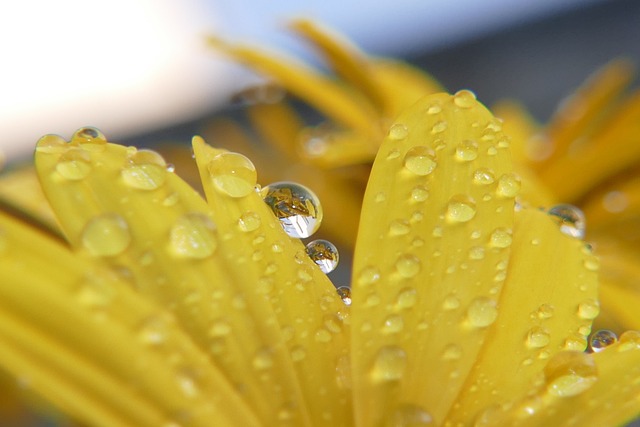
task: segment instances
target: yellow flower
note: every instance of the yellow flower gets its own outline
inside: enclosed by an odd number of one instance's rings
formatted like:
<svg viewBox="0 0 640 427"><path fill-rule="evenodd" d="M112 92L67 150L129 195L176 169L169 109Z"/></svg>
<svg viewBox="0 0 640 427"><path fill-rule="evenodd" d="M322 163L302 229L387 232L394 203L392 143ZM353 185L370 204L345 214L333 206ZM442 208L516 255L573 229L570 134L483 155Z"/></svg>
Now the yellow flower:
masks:
<svg viewBox="0 0 640 427"><path fill-rule="evenodd" d="M522 194L520 202L552 211L560 221L571 215L584 235L585 223L581 208L586 216L586 238L596 249L601 259L602 300L605 314L597 324L620 331L640 328L640 318L637 314L640 298L637 280L640 274L640 236L636 231L640 225L640 176L637 171L640 160L640 98L637 93L625 98L621 95L634 74L629 62L621 60L609 65L588 81L563 107L545 128L533 121L520 105L506 102L496 106L497 115L502 118L510 140L501 143L511 145L515 170L522 181ZM326 184L319 192L326 205L340 211L340 220L333 221L327 231L344 245L353 245L362 189L360 175L367 175L361 168L370 162L391 122L401 110L414 103L418 94L425 95L439 90L439 86L429 75L396 62L368 57L331 32L305 20L293 21L292 27L298 34L310 40L321 53L338 77L334 80L299 64L293 59L265 53L257 49L224 43L213 37L212 45L236 60L275 79L279 84L324 114L328 122L315 128L306 127L284 103L255 105L248 107L250 120L262 139L308 166L287 173L306 183L321 181ZM282 166L269 167L274 161L245 143L238 145L240 131L230 132L226 123L223 130L233 142L252 154L260 168L268 172L273 167L275 177L282 174Z"/></svg>
<svg viewBox="0 0 640 427"><path fill-rule="evenodd" d="M94 128L79 129L69 143L56 136L44 136L37 144L35 162L40 181L65 239L43 232L3 212L0 216L0 365L74 417L93 425L118 426L299 426L614 425L633 418L640 410L640 333L626 332L618 342L601 337L594 353L583 353L598 308L594 256L581 240L566 235L547 213L515 205L517 187L502 125L467 91L427 96L400 114L382 141L365 193L354 258L351 305L309 256L300 240L287 234L283 225L296 225L300 235L319 221L321 209L310 195L291 186L256 188L257 172L247 157L207 146L201 137L194 137L193 148L207 201L173 173L157 153L111 144Z"/></svg>

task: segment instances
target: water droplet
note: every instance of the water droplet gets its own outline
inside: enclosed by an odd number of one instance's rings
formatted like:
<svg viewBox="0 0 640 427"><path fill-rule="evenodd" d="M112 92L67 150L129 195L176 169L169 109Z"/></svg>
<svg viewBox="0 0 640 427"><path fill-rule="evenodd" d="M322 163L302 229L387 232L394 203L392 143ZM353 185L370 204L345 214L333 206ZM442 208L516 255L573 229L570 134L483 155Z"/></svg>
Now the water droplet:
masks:
<svg viewBox="0 0 640 427"><path fill-rule="evenodd" d="M584 238L586 226L585 216L581 210L574 206L566 204L561 204L553 207L548 210L548 214L560 225L560 231L564 234L580 239Z"/></svg>
<svg viewBox="0 0 640 427"><path fill-rule="evenodd" d="M429 106L426 112L428 115L432 115L439 114L442 110L441 106L437 104L432 104L434 105Z"/></svg>
<svg viewBox="0 0 640 427"><path fill-rule="evenodd" d="M401 404L388 414L385 420L383 427L416 427L433 426L433 419L431 415L421 407L413 404Z"/></svg>
<svg viewBox="0 0 640 427"><path fill-rule="evenodd" d="M209 330L209 335L212 337L218 337L227 336L231 331L231 325L226 321L222 319L214 320Z"/></svg>
<svg viewBox="0 0 640 427"><path fill-rule="evenodd" d="M579 304L578 309L578 315L581 319L590 320L595 319L599 314L600 310L600 306L598 301L592 299L588 299Z"/></svg>
<svg viewBox="0 0 640 427"><path fill-rule="evenodd" d="M442 306L443 310L448 311L454 310L460 307L460 300L454 295L448 295L443 301L443 302Z"/></svg>
<svg viewBox="0 0 640 427"><path fill-rule="evenodd" d="M268 369L273 366L273 352L269 347L264 347L257 350L252 360L252 364L255 369L260 371Z"/></svg>
<svg viewBox="0 0 640 427"><path fill-rule="evenodd" d="M462 355L462 351L461 347L455 344L450 344L445 347L445 348L442 354L442 359L446 361L459 360Z"/></svg>
<svg viewBox="0 0 640 427"><path fill-rule="evenodd" d="M583 264L586 269L590 271L598 271L600 267L600 262L598 257L594 255L587 255L584 260Z"/></svg>
<svg viewBox="0 0 640 427"><path fill-rule="evenodd" d="M530 329L527 335L526 341L527 347L532 348L540 348L544 347L548 345L550 341L550 336L547 330L541 327L535 326Z"/></svg>
<svg viewBox="0 0 640 427"><path fill-rule="evenodd" d="M580 394L593 386L597 380L597 368L594 360L591 354L579 352L563 351L554 355L549 361L544 369L547 391L552 395L560 397L568 397Z"/></svg>
<svg viewBox="0 0 640 427"><path fill-rule="evenodd" d="M419 185L419 186L414 187L411 192L411 200L414 202L422 202L428 199L429 193L427 188L423 186Z"/></svg>
<svg viewBox="0 0 640 427"><path fill-rule="evenodd" d="M385 320L381 329L382 334L393 334L401 332L404 326L404 321L401 315L395 314L388 316Z"/></svg>
<svg viewBox="0 0 640 427"><path fill-rule="evenodd" d="M299 346L294 346L290 351L291 357L294 362L298 362L304 360L306 357L306 351L303 347Z"/></svg>
<svg viewBox="0 0 640 427"><path fill-rule="evenodd" d="M163 344L166 339L168 331L168 325L169 321L163 316L155 315L144 320L140 326L138 332L138 337L143 344L151 346L158 346Z"/></svg>
<svg viewBox="0 0 640 427"><path fill-rule="evenodd" d="M438 121L432 126L431 130L431 134L436 134L444 132L447 128L447 122L445 121Z"/></svg>
<svg viewBox="0 0 640 427"><path fill-rule="evenodd" d="M367 286L379 281L380 277L380 271L375 267L369 266L362 269L358 276L357 281L359 285Z"/></svg>
<svg viewBox="0 0 640 427"><path fill-rule="evenodd" d="M496 320L498 313L495 300L484 297L478 297L471 302L467 311L467 318L472 327L486 327L492 324Z"/></svg>
<svg viewBox="0 0 640 427"><path fill-rule="evenodd" d="M501 176L498 182L496 192L499 196L507 198L514 198L519 194L521 186L521 180L517 175L512 173L508 173Z"/></svg>
<svg viewBox="0 0 640 427"><path fill-rule="evenodd" d="M400 309L404 309L413 307L417 301L417 293L416 289L412 288L404 288L398 293L396 303L396 307Z"/></svg>
<svg viewBox="0 0 640 427"><path fill-rule="evenodd" d="M456 148L456 158L461 161L471 161L477 158L478 154L478 146L477 142L469 140L465 140L458 144Z"/></svg>
<svg viewBox="0 0 640 427"><path fill-rule="evenodd" d="M64 178L68 180L81 180L88 176L92 169L90 155L87 151L77 148L70 148L61 155L56 165L56 171Z"/></svg>
<svg viewBox="0 0 640 427"><path fill-rule="evenodd" d="M44 136L39 139L36 146L36 150L38 153L53 154L59 154L63 153L68 150L69 145L63 138L57 135L50 134Z"/></svg>
<svg viewBox="0 0 640 427"><path fill-rule="evenodd" d="M390 127L389 132L389 139L394 140L401 140L405 139L408 135L408 129L406 125L399 123L395 123Z"/></svg>
<svg viewBox="0 0 640 427"><path fill-rule="evenodd" d="M627 331L623 332L619 339L618 351L622 352L631 350L635 350L640 349L640 331Z"/></svg>
<svg viewBox="0 0 640 427"><path fill-rule="evenodd" d="M331 272L338 266L339 256L337 248L330 242L326 240L314 240L306 245L306 251L311 260L315 262L325 274Z"/></svg>
<svg viewBox="0 0 640 427"><path fill-rule="evenodd" d="M555 310L553 305L549 304L541 304L536 312L537 317L540 319L548 319L552 317L554 313Z"/></svg>
<svg viewBox="0 0 640 427"><path fill-rule="evenodd" d="M393 220L390 224L388 233L390 237L405 235L409 233L411 229L409 222L405 220L401 219Z"/></svg>
<svg viewBox="0 0 640 427"><path fill-rule="evenodd" d="M98 274L89 275L83 279L76 293L76 297L79 303L92 310L102 309L110 305L116 296L116 289L110 281L108 280L109 274L102 274L101 270Z"/></svg>
<svg viewBox="0 0 640 427"><path fill-rule="evenodd" d="M403 349L397 346L383 346L378 352L375 357L370 373L371 380L375 383L382 383L394 381L399 381L403 376L406 368L407 360L407 354Z"/></svg>
<svg viewBox="0 0 640 427"><path fill-rule="evenodd" d="M459 107L467 109L473 107L476 102L476 97L474 93L468 90L463 89L455 93L453 100L454 104Z"/></svg>
<svg viewBox="0 0 640 427"><path fill-rule="evenodd" d="M456 195L451 198L448 204L446 216L449 222L468 222L475 216L476 212L475 202L472 198L462 195Z"/></svg>
<svg viewBox="0 0 640 427"><path fill-rule="evenodd" d="M259 228L261 224L261 220L259 215L255 212L251 211L245 211L240 217L238 221L238 225L241 231L248 232L254 231Z"/></svg>
<svg viewBox="0 0 640 427"><path fill-rule="evenodd" d="M349 286L341 286L336 289L336 291L338 295L342 300L345 305L349 306L352 304L351 289Z"/></svg>
<svg viewBox="0 0 640 427"><path fill-rule="evenodd" d="M492 184L495 180L495 176L492 170L485 168L480 168L474 171L473 180L474 184L481 185L487 185Z"/></svg>
<svg viewBox="0 0 640 427"><path fill-rule="evenodd" d="M195 398L200 394L200 390L196 380L195 374L189 369L180 369L176 376L176 380L178 384L184 395L188 398Z"/></svg>
<svg viewBox="0 0 640 427"><path fill-rule="evenodd" d="M592 351L597 353L603 351L607 347L616 343L617 341L617 335L613 331L607 330L599 330L590 337L589 344Z"/></svg>
<svg viewBox="0 0 640 427"><path fill-rule="evenodd" d="M386 200L386 196L384 192L380 192L376 194L375 199L374 199L376 203L381 203L385 201Z"/></svg>
<svg viewBox="0 0 640 427"><path fill-rule="evenodd" d="M469 259L476 260L480 260L484 258L485 254L485 248L481 246L474 246L469 249Z"/></svg>
<svg viewBox="0 0 640 427"><path fill-rule="evenodd" d="M204 213L193 212L185 214L176 220L170 231L168 248L171 254L179 258L202 259L211 256L214 252L217 246L217 238L215 233L216 227L212 220Z"/></svg>
<svg viewBox="0 0 640 427"><path fill-rule="evenodd" d="M510 229L502 228L496 228L492 233L490 237L490 246L500 248L505 248L511 245L512 241L512 232Z"/></svg>
<svg viewBox="0 0 640 427"><path fill-rule="evenodd" d="M114 256L123 252L129 245L131 241L131 236L127 222L120 215L114 214L103 214L88 221L81 233L81 240L83 245L92 256Z"/></svg>
<svg viewBox="0 0 640 427"><path fill-rule="evenodd" d="M106 150L107 140L104 134L94 127L85 127L77 130L73 135L70 142L81 145L84 150L95 152L100 152Z"/></svg>
<svg viewBox="0 0 640 427"><path fill-rule="evenodd" d="M576 351L580 352L584 351L587 345L587 342L584 335L577 333L573 333L565 340L564 345L564 350Z"/></svg>
<svg viewBox="0 0 640 427"><path fill-rule="evenodd" d="M604 196L602 200L602 204L605 210L612 213L619 213L623 211L628 207L629 203L629 199L625 193L620 191L610 191Z"/></svg>
<svg viewBox="0 0 640 427"><path fill-rule="evenodd" d="M214 187L220 192L226 195L236 198L244 197L253 192L257 182L257 173L254 165L248 158L238 153L227 152L216 155L208 164L208 168Z"/></svg>
<svg viewBox="0 0 640 427"><path fill-rule="evenodd" d="M156 152L151 150L140 150L128 157L127 161L121 172L122 179L127 186L142 190L155 190L164 184L166 177L166 163L162 156Z"/></svg>
<svg viewBox="0 0 640 427"><path fill-rule="evenodd" d="M421 268L421 264L419 259L415 255L405 254L399 257L395 264L398 274L404 278L411 278L417 275Z"/></svg>
<svg viewBox="0 0 640 427"><path fill-rule="evenodd" d="M312 235L319 227L323 217L323 211L319 200L315 194L310 190L302 185L290 182L279 182L267 186L262 189L262 193L264 201L272 210L289 236L297 238L306 238Z"/></svg>
<svg viewBox="0 0 640 427"><path fill-rule="evenodd" d="M319 329L315 334L315 340L318 342L323 343L327 343L331 341L332 337L330 333L325 329Z"/></svg>
<svg viewBox="0 0 640 427"><path fill-rule="evenodd" d="M435 153L433 150L425 146L414 146L408 150L404 158L404 167L409 171L416 175L423 176L427 175L433 172L437 165Z"/></svg>

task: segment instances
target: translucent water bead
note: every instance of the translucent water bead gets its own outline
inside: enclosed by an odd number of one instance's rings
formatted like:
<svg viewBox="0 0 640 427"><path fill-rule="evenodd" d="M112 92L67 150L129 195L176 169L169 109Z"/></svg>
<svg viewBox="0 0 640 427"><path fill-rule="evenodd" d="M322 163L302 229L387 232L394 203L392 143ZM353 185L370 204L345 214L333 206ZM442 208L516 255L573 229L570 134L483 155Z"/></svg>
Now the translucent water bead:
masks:
<svg viewBox="0 0 640 427"><path fill-rule="evenodd" d="M599 330L592 335L589 342L591 350L596 353L603 351L607 347L616 343L618 339L616 334L609 330Z"/></svg>
<svg viewBox="0 0 640 427"><path fill-rule="evenodd" d="M325 274L333 271L337 267L339 260L339 254L337 248L330 242L326 240L314 240L306 245L306 251L309 256L320 268Z"/></svg>
<svg viewBox="0 0 640 427"><path fill-rule="evenodd" d="M321 223L323 216L322 208L319 200L315 194L307 188L299 184L291 182L279 182L263 187L261 193L264 201L268 205L279 220L286 233L291 237L300 238L307 238L317 231Z"/></svg>
<svg viewBox="0 0 640 427"><path fill-rule="evenodd" d="M560 230L562 233L576 238L583 239L585 235L586 223L584 214L581 210L574 206L566 204L560 204L550 208L547 213L553 217L560 226Z"/></svg>

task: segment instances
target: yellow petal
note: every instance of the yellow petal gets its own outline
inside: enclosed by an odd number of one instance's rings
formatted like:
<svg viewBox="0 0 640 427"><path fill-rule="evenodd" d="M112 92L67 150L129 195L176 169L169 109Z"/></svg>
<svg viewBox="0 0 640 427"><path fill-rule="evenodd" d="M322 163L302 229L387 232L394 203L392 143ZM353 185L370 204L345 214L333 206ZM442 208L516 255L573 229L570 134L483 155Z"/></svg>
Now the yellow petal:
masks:
<svg viewBox="0 0 640 427"><path fill-rule="evenodd" d="M236 154L208 147L200 137L195 137L193 144L205 191L214 220L224 232L224 263L236 274L236 281L246 294L256 293L255 286L263 287L262 294L258 293L258 300L269 309L274 317L264 321L274 323L284 336L274 349L274 353L284 351L289 359L274 365L270 381L276 382L289 375L296 376L302 401L296 399L295 406L288 408L289 412L304 411L309 415L306 422L315 425L349 425L351 413L350 391L346 379L336 381L336 369L344 369L349 338L346 307L336 293L333 285L307 255L301 242L287 235L261 197L254 190L256 176L243 175L252 165ZM246 191L234 192L247 183Z"/></svg>
<svg viewBox="0 0 640 427"><path fill-rule="evenodd" d="M186 416L193 425L209 425L212 418L222 417L227 425L259 425L251 412L223 376L207 360L206 354L198 350L168 314L131 290L126 276L109 270L99 262L78 257L58 242L5 216L0 213L0 269L3 279L0 283L0 364L29 381L30 387L88 424L133 426L156 425L182 421Z"/></svg>
<svg viewBox="0 0 640 427"><path fill-rule="evenodd" d="M376 159L365 195L354 262L352 321L352 357L356 420L359 425L377 425L389 414L417 411L429 412L436 424L442 423L472 367L491 325L496 319L498 301L504 278L495 268L508 262L513 226L514 197L517 192L517 179L512 175L508 151L499 142L504 138L498 121L465 90L454 96L439 94L425 97L397 118ZM453 361L443 363L443 357Z"/></svg>

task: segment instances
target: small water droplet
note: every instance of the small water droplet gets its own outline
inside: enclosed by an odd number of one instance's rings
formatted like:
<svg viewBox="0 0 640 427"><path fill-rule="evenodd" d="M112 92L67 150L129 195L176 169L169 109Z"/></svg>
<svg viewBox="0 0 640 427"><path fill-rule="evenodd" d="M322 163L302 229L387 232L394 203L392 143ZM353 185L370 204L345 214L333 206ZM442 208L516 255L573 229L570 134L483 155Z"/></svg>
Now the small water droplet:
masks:
<svg viewBox="0 0 640 427"><path fill-rule="evenodd" d="M553 207L548 210L548 214L560 225L560 230L563 234L580 239L584 238L586 227L586 222L584 214L581 210L574 206L566 204L561 204Z"/></svg>
<svg viewBox="0 0 640 427"><path fill-rule="evenodd" d="M500 248L505 248L511 245L512 241L512 232L510 229L502 228L496 228L492 233L490 237L490 246Z"/></svg>
<svg viewBox="0 0 640 427"><path fill-rule="evenodd" d="M107 139L103 133L94 127L85 127L77 130L72 137L70 142L81 145L84 150L95 152L100 152L105 150L107 145Z"/></svg>
<svg viewBox="0 0 640 427"><path fill-rule="evenodd" d="M476 102L476 97L474 93L468 90L463 89L455 93L453 100L454 104L459 107L466 109L470 108L474 106Z"/></svg>
<svg viewBox="0 0 640 427"><path fill-rule="evenodd" d="M456 158L461 161L471 161L477 158L478 154L478 146L477 142L469 140L465 140L458 144L456 148Z"/></svg>
<svg viewBox="0 0 640 427"><path fill-rule="evenodd" d="M405 139L408 135L408 129L406 125L399 123L395 123L390 127L388 135L390 140L401 140Z"/></svg>
<svg viewBox="0 0 640 427"><path fill-rule="evenodd" d="M406 169L414 174L421 176L426 176L433 172L437 165L435 153L433 150L425 146L414 146L408 150L404 158L404 166Z"/></svg>
<svg viewBox="0 0 640 427"><path fill-rule="evenodd" d="M231 325L226 321L222 319L215 319L209 329L209 335L212 337L220 337L227 336L231 331Z"/></svg>
<svg viewBox="0 0 640 427"><path fill-rule="evenodd" d="M381 331L384 334L393 334L401 332L404 326L404 321L401 315L393 314L385 318Z"/></svg>
<svg viewBox="0 0 640 427"><path fill-rule="evenodd" d="M400 309L404 309L413 307L417 301L417 292L415 288L404 288L398 293L396 301L396 307Z"/></svg>
<svg viewBox="0 0 640 427"><path fill-rule="evenodd" d="M180 199L179 193L172 193L163 199L162 204L163 206L168 207L175 206Z"/></svg>
<svg viewBox="0 0 640 427"><path fill-rule="evenodd" d="M428 115L432 115L439 114L442 110L441 106L437 104L434 104L428 107L426 112Z"/></svg>
<svg viewBox="0 0 640 427"><path fill-rule="evenodd" d="M394 381L399 381L403 376L406 368L407 360L407 354L403 349L397 346L384 346L379 350L374 359L372 367L370 371L370 378L375 383L382 383Z"/></svg>
<svg viewBox="0 0 640 427"><path fill-rule="evenodd" d="M69 148L60 157L56 165L56 170L60 176L68 180L76 181L81 180L88 176L92 169L90 154L86 151L78 148Z"/></svg>
<svg viewBox="0 0 640 427"><path fill-rule="evenodd" d="M526 341L527 347L532 348L540 348L544 347L548 345L550 340L550 336L547 330L541 327L535 326L530 329L527 335Z"/></svg>
<svg viewBox="0 0 640 427"><path fill-rule="evenodd" d="M584 260L583 264L586 269L590 271L598 271L600 267L600 262L598 257L594 255L587 255Z"/></svg>
<svg viewBox="0 0 640 427"><path fill-rule="evenodd" d="M227 152L218 154L211 160L207 166L214 186L218 191L226 195L236 198L244 197L253 192L257 181L257 173L254 165L248 158L238 153Z"/></svg>
<svg viewBox="0 0 640 427"><path fill-rule="evenodd" d="M357 281L359 285L367 286L379 281L380 277L380 271L375 267L371 266L367 266L361 270L361 271L358 275Z"/></svg>
<svg viewBox="0 0 640 427"><path fill-rule="evenodd" d="M564 349L566 350L582 352L584 351L587 345L587 341L583 335L579 333L573 333L565 340L564 345Z"/></svg>
<svg viewBox="0 0 640 427"><path fill-rule="evenodd" d="M454 295L448 295L443 301L443 302L442 306L443 310L448 311L454 310L460 307L460 300Z"/></svg>
<svg viewBox="0 0 640 427"><path fill-rule="evenodd" d="M298 362L304 360L306 357L306 351L303 347L299 346L294 346L290 351L291 357L294 362Z"/></svg>
<svg viewBox="0 0 640 427"><path fill-rule="evenodd" d="M411 192L411 201L416 202L422 202L428 199L429 195L428 189L424 186L421 185L414 187Z"/></svg>
<svg viewBox="0 0 640 427"><path fill-rule="evenodd" d="M81 233L81 240L83 245L92 256L114 256L123 252L129 245L131 241L131 235L126 220L117 214L104 214L95 217L88 221Z"/></svg>
<svg viewBox="0 0 640 427"><path fill-rule="evenodd" d="M474 246L469 249L469 259L476 260L480 260L484 258L485 254L485 248L481 246Z"/></svg>
<svg viewBox="0 0 640 427"><path fill-rule="evenodd" d="M314 337L317 342L323 343L327 343L331 341L332 339L330 332L325 329L320 329L315 333L315 337Z"/></svg>
<svg viewBox="0 0 640 427"><path fill-rule="evenodd" d="M53 154L59 154L63 153L68 150L69 145L63 138L57 135L50 134L44 136L39 139L36 146L36 150L38 153Z"/></svg>
<svg viewBox="0 0 640 427"><path fill-rule="evenodd" d="M589 344L591 350L596 353L603 351L607 347L616 343L617 341L617 335L613 331L607 330L599 330L590 337Z"/></svg>
<svg viewBox="0 0 640 427"><path fill-rule="evenodd" d="M549 361L544 369L546 387L549 394L559 397L566 397L575 396L582 393L592 387L597 381L597 367L591 354L581 352L563 351L555 354Z"/></svg>
<svg viewBox="0 0 640 427"><path fill-rule="evenodd" d="M445 348L442 354L442 359L446 361L451 361L460 359L462 355L462 351L461 347L455 344L450 344L445 347Z"/></svg>
<svg viewBox="0 0 640 427"><path fill-rule="evenodd" d="M433 419L431 415L420 406L412 404L401 404L388 414L385 420L383 427L418 427L433 426Z"/></svg>
<svg viewBox="0 0 640 427"><path fill-rule="evenodd" d="M326 240L314 240L306 245L306 250L307 254L320 268L325 274L332 272L337 267L339 260L339 256L337 248L330 242Z"/></svg>
<svg viewBox="0 0 640 427"><path fill-rule="evenodd" d="M494 323L497 317L498 313L495 300L485 297L478 297L470 303L467 312L467 318L470 324L475 327L486 327Z"/></svg>
<svg viewBox="0 0 640 427"><path fill-rule="evenodd" d="M498 182L496 192L499 196L507 198L514 198L519 194L521 186L521 180L517 175L512 173L508 173L501 176Z"/></svg>
<svg viewBox="0 0 640 427"><path fill-rule="evenodd" d="M352 304L351 289L349 286L341 286L336 289L336 291L338 295L342 300L345 305L349 306Z"/></svg>
<svg viewBox="0 0 640 427"><path fill-rule="evenodd" d="M536 312L537 317L540 319L548 319L552 317L554 313L555 310L553 305L549 304L543 304L541 305L540 305Z"/></svg>
<svg viewBox="0 0 640 427"><path fill-rule="evenodd" d="M595 319L599 314L600 310L600 306L597 300L592 299L588 299L579 304L578 309L578 315L581 319L590 320Z"/></svg>
<svg viewBox="0 0 640 427"><path fill-rule="evenodd" d="M148 191L157 189L164 184L166 177L166 163L162 156L156 152L151 150L140 150L128 157L125 165L121 172L121 175L124 182L129 187Z"/></svg>
<svg viewBox="0 0 640 427"><path fill-rule="evenodd" d="M476 214L476 208L475 201L470 197L462 195L456 195L451 198L447 206L447 210L446 217L449 222L457 222L461 223L470 221Z"/></svg>
<svg viewBox="0 0 640 427"><path fill-rule="evenodd" d="M405 235L409 233L411 229L409 222L405 220L401 219L393 220L390 224L388 233L390 237L400 236L401 235Z"/></svg>
<svg viewBox="0 0 640 427"><path fill-rule="evenodd" d="M189 369L180 369L176 375L176 380L178 384L184 395L188 398L193 398L197 397L200 393L199 385L197 383L196 378L193 372Z"/></svg>
<svg viewBox="0 0 640 427"><path fill-rule="evenodd" d="M271 209L280 222L285 231L289 236L297 238L307 238L317 231L323 218L323 211L319 200L315 194L310 190L302 185L290 182L278 182L267 186L262 189L262 195L265 202Z"/></svg>
<svg viewBox="0 0 640 427"><path fill-rule="evenodd" d="M205 213L193 212L185 214L176 220L170 231L168 249L171 254L179 258L202 259L210 256L214 253L217 246L216 228L213 222Z"/></svg>
<svg viewBox="0 0 640 427"><path fill-rule="evenodd" d="M436 134L444 132L447 128L447 123L448 122L440 120L442 121L438 121L432 126L431 130L431 134Z"/></svg>
<svg viewBox="0 0 640 427"><path fill-rule="evenodd" d="M250 232L255 230L259 228L261 224L261 220L259 215L255 212L251 211L247 211L242 214L238 220L238 225L241 231L246 232Z"/></svg>
<svg viewBox="0 0 640 427"><path fill-rule="evenodd" d="M158 316L154 315L144 320L140 326L138 332L138 337L143 344L151 346L158 346L163 344L166 339L168 331L168 320L163 316Z"/></svg>
<svg viewBox="0 0 640 427"><path fill-rule="evenodd" d="M256 370L261 371L271 368L273 365L273 352L269 347L264 347L257 350L252 360L252 365Z"/></svg>
<svg viewBox="0 0 640 427"><path fill-rule="evenodd" d="M386 196L384 192L380 192L378 193L377 193L374 199L376 203L381 203L385 201L386 201Z"/></svg>
<svg viewBox="0 0 640 427"><path fill-rule="evenodd" d="M480 168L474 171L473 180L474 184L479 185L490 185L495 181L495 177L494 173L491 169L485 168Z"/></svg>
<svg viewBox="0 0 640 427"><path fill-rule="evenodd" d="M404 254L399 257L395 264L398 274L404 278L411 278L417 275L421 268L421 263L419 259L415 256L410 254Z"/></svg>

